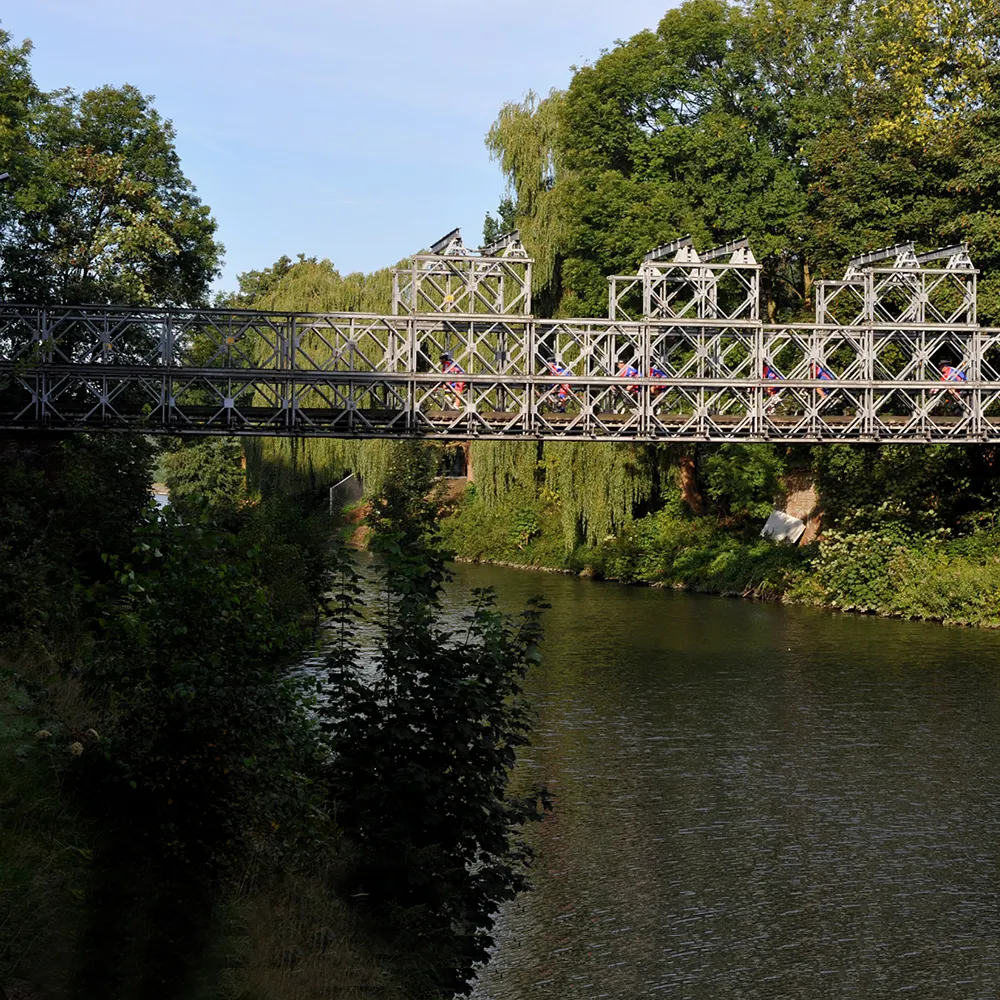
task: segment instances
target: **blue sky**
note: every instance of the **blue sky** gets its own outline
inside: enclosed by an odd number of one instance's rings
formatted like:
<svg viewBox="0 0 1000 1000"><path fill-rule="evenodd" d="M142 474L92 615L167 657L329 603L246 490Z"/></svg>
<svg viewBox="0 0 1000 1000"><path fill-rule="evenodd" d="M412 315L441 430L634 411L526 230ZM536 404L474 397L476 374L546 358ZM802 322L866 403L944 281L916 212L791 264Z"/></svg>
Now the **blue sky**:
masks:
<svg viewBox="0 0 1000 1000"><path fill-rule="evenodd" d="M227 254L220 288L234 288L238 272L268 265L283 253L330 257L342 272L376 269L427 245L457 225L470 246L479 243L484 212L495 209L504 184L484 145L484 136L503 102L568 84L571 65L591 62L617 39L656 25L673 0L498 0L437 0L433 2L302 0L264 3L257 0L16 0L6 5L2 24L17 40L32 38L35 80L45 89L130 83L156 98L157 110L175 123L184 170L216 217Z"/></svg>

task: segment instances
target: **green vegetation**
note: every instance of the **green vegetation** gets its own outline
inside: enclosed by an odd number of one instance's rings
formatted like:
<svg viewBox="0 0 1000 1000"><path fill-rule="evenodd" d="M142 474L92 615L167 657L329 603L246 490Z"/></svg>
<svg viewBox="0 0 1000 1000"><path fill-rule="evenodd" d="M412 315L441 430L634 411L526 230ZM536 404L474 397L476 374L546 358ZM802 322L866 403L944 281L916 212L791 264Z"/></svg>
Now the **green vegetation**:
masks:
<svg viewBox="0 0 1000 1000"><path fill-rule="evenodd" d="M982 0L905 0L891 4L875 0L688 0L650 29L620 42L575 73L567 90L504 105L486 140L508 181L508 189L483 229L488 238L516 225L535 262L535 312L555 316L607 314L607 274L632 272L648 248L690 232L701 246L748 234L762 267L763 310L771 320L810 319L816 279L838 277L854 253L908 239L928 248L966 239L981 268L980 315L986 321L1000 320L1000 172L994 146L1000 105L997 12ZM825 541L804 551L778 550L756 538L756 529L774 502L788 457L769 447L673 448L590 443L555 445L473 442L469 452L476 485L445 529L450 544L464 557L591 571L613 578L828 603L889 613L988 623L992 598L962 597L990 584L990 529L997 511L993 453L981 448L823 448L790 461L816 475L824 513ZM370 491L380 490L394 445L349 442L254 446L249 469L255 481L330 483L354 470ZM325 292L314 263L286 266L261 301L301 310L344 305L349 297ZM879 593L837 577L837 546L853 545L854 559L867 561L866 545L885 551L884 532L898 555L878 563ZM680 459L692 462L706 510L697 512L675 502ZM323 282L339 290L343 281L328 267ZM388 289L375 274L363 286Z"/></svg>
<svg viewBox="0 0 1000 1000"><path fill-rule="evenodd" d="M476 442L467 449L476 484L439 526L432 483L442 450L389 442L175 441L160 462L172 491L172 510L158 515L147 503L155 450L143 437L38 437L0 443L0 811L0 981L23 977L49 997L437 997L467 989L474 964L486 957L496 906L525 887L522 825L538 817L545 795L512 798L506 779L529 725L520 685L540 642L538 607L508 619L482 593L459 629L443 620L444 542L462 556L589 572L611 579L986 625L1000 625L1000 499L993 450L979 447L779 449L765 445L709 448ZM966 237L984 270L980 300L983 318L1000 319L997 15L985 0L749 0L691 0L576 73L567 91L504 106L487 140L510 184L486 237L517 224L536 261L535 305L544 314L604 314L607 274L632 270L648 247L690 231L701 244L749 234L763 263L767 315L789 319L810 315L813 281L838 274L850 253L909 237L928 247ZM0 206L0 289L9 300L203 305L221 253L211 216L180 169L171 126L134 87L43 94L30 78L29 48L0 33L0 156L14 183ZM240 289L216 304L277 310L388 312L391 273L341 275L328 260L284 258L240 277ZM321 491L351 470L365 483L379 576L362 582L343 551L330 551ZM774 545L756 535L790 469L815 476L825 516L822 540L806 549ZM320 681L295 666L310 648L331 584L334 636ZM304 346L325 361L322 339L310 333ZM359 620L371 644L358 649Z"/></svg>
<svg viewBox="0 0 1000 1000"><path fill-rule="evenodd" d="M1000 319L1000 169L994 151L1000 105L997 12L981 0L900 0L820 0L688 0L649 30L617 43L592 64L577 69L567 90L504 105L486 139L509 184L500 215L517 227L536 261L534 298L543 315L606 315L608 274L633 273L647 249L690 232L700 247L747 235L762 266L763 309L770 320L812 319L814 280L841 276L847 259L858 252L908 239L929 248L966 239L982 272L979 315L988 322ZM690 449L600 444L549 446L482 443L471 447L475 485L445 531L460 556L592 572L613 579L831 604L859 610L982 624L996 624L995 525L998 493L992 448L827 447L786 455L767 445ZM824 514L822 542L803 550L772 546L755 535L779 493L787 464L814 473Z"/></svg>
<svg viewBox="0 0 1000 1000"><path fill-rule="evenodd" d="M433 998L467 990L474 963L486 956L495 907L524 887L526 853L517 829L537 814L537 800L508 797L506 779L529 724L519 685L541 639L537 608L512 621L482 594L460 633L439 622L444 559L435 536L422 449L350 447L328 459L363 470L369 489L385 484L371 523L383 576L364 585L373 594L368 614L346 554L330 550L335 531L314 478L297 468L295 450L276 451L269 471L252 451L249 489L238 441L171 441L164 455L142 436L26 435L0 440L0 941L0 987L25 980L32 996L87 998ZM203 305L221 253L213 221L180 169L171 127L134 87L43 94L30 77L28 45L15 46L6 32L0 35L0 158L12 174L12 195L0 204L0 283L7 298L58 304L86 301ZM242 276L241 290L218 304L285 309L288 298L312 295L316 308L386 311L389 273L341 278L328 261L279 259L274 266ZM299 666L315 648L334 564L339 583L328 673ZM154 463L171 488L171 506L161 513L148 498ZM361 657L351 635L362 612L374 638ZM288 457L288 476L273 470Z"/></svg>
<svg viewBox="0 0 1000 1000"><path fill-rule="evenodd" d="M283 256L271 267L241 274L239 292L220 300L219 304L282 311L317 312L339 312L352 311L387 314L392 308L392 278L389 268L368 275L354 273L343 277L329 260L320 261L300 255L295 263ZM267 493L275 490L287 492L315 491L334 484L350 472L354 472L372 495L380 491L392 462L401 446L398 442L324 439L301 442L272 438L245 440L248 475L253 486ZM315 344L317 358L325 358L330 350L325 345Z"/></svg>
<svg viewBox="0 0 1000 1000"><path fill-rule="evenodd" d="M51 496L44 512L24 489L42 456L20 455L0 490L1 537L9 552L45 553L25 509L54 522L92 558L69 566L54 549L43 562L46 604L15 606L0 636L0 745L5 759L0 794L4 815L18 818L0 837L0 981L23 977L50 997L302 997L317 996L439 997L466 990L476 962L486 957L496 905L524 887L527 852L516 831L537 814L537 800L507 797L508 774L529 727L519 683L537 655L540 632L536 608L513 620L494 611L491 595L482 594L459 632L439 622L445 555L436 539L428 450L404 448L371 518L380 579L363 585L343 550L331 562L329 517L322 508L233 489L207 503L194 473L218 478L192 447L173 456L197 456L183 471L191 490L163 513L148 505L131 510L128 489L109 489L100 499L121 551L100 550L101 535L85 535L73 495ZM316 616L330 582L336 583L326 676L301 672L296 664L312 649ZM14 559L0 566L0 581L12 592L27 567ZM369 635L362 656L353 633L363 615ZM138 483L142 474L125 466L118 477Z"/></svg>
<svg viewBox="0 0 1000 1000"><path fill-rule="evenodd" d="M566 476L566 466L573 470L573 453L568 446L544 447L541 461L499 465L491 462L498 450L485 444L471 446L476 481L455 513L444 522L445 539L460 557L583 572L612 580L687 587L708 592L763 597L782 596L810 558L807 552L756 538L762 517L771 511L774 495L789 460L771 446L738 446L702 450L700 465L711 505L707 513L696 513L681 500L677 454L661 447L620 445L595 450L596 461L610 454L615 464L577 481ZM643 487L624 504L615 476ZM481 480L478 448L486 452L489 474Z"/></svg>
<svg viewBox="0 0 1000 1000"><path fill-rule="evenodd" d="M147 304L204 302L209 284L218 272L222 248L214 239L216 224L181 170L171 123L160 118L150 99L131 86L98 88L79 95L68 89L45 94L34 84L29 67L30 43L14 46L10 34L0 29L0 161L11 177L0 205L0 289L6 301L69 304L95 302Z"/></svg>
<svg viewBox="0 0 1000 1000"><path fill-rule="evenodd" d="M506 458L490 464L498 449L473 444L474 463L478 448L488 449L487 476L477 480L444 525L444 537L460 558L581 572L620 582L683 587L705 592L828 605L858 611L987 626L1000 626L1000 529L996 524L1000 487L993 470L993 450L974 447L834 446L780 450L772 446L703 447L695 454L696 493L708 499L705 509L695 510L682 499L679 467L664 463L666 450L620 446L620 461L650 468L653 456L662 464L656 468L656 487L627 509L604 507L600 526L614 525L606 534L567 532L589 500L553 489L559 473L549 460L514 460L508 444ZM816 481L824 526L819 542L803 547L774 544L758 537L759 527L779 498L785 477L794 470ZM540 453L530 445L532 459Z"/></svg>
<svg viewBox="0 0 1000 1000"><path fill-rule="evenodd" d="M488 146L508 178L515 218L527 247L540 264L535 273L537 300L558 315L605 315L608 274L632 273L647 249L689 232L701 247L747 234L761 263L767 316L788 319L811 315L813 280L840 276L849 256L906 239L931 248L966 238L984 275L980 288L980 316L998 318L1000 168L993 152L1000 106L997 11L983 0L850 0L689 0L666 13L655 30L642 31L576 71L567 90L505 105L488 135Z"/></svg>
<svg viewBox="0 0 1000 1000"><path fill-rule="evenodd" d="M358 671L358 651L350 640L352 623L360 608L357 577L348 561L341 564L335 620L341 639L329 656L330 694L320 711L332 735L331 793L336 801L336 818L360 851L355 883L386 925L393 928L411 955L423 955L430 989L434 996L468 992L475 964L487 960L498 905L528 886L523 863L531 856L526 844L511 837L547 803L544 793L526 798L507 797L506 788L518 747L528 742L529 714L521 696L521 682L531 664L539 661L540 611L533 604L515 620L497 612L491 592L481 592L459 629L441 622L441 591L448 577L443 549L437 543L437 505L429 498L433 454L415 445L400 454L383 494L375 499L369 522L373 530L371 549L380 556L381 597L371 607L380 632L373 676Z"/></svg>

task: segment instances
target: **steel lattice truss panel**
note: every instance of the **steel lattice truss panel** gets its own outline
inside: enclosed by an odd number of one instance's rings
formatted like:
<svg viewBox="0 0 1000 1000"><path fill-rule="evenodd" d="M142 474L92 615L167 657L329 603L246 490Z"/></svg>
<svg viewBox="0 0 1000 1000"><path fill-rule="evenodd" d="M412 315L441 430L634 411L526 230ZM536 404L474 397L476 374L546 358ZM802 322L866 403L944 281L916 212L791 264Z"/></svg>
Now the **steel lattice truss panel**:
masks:
<svg viewBox="0 0 1000 1000"><path fill-rule="evenodd" d="M928 268L917 265L891 268L870 267L839 281L819 281L815 283L817 324L849 326L867 324L924 324L970 326L977 323L977 271L973 268Z"/></svg>
<svg viewBox="0 0 1000 1000"><path fill-rule="evenodd" d="M715 319L727 321L759 321L760 281L760 267L756 264L645 261L637 275L614 275L609 278L609 319L624 321L684 319Z"/></svg>
<svg viewBox="0 0 1000 1000"><path fill-rule="evenodd" d="M485 257L468 254L414 254L410 267L393 269L393 313L397 315L438 314L442 313L528 316L531 312L531 259L524 256Z"/></svg>
<svg viewBox="0 0 1000 1000"><path fill-rule="evenodd" d="M832 283L823 289L827 323L772 326L747 318L674 317L651 320L536 320L529 316L431 311L413 315L317 315L220 310L0 307L0 429L354 437L400 437L637 441L1000 441L1000 332L970 323L969 273L953 277L925 269L908 285L882 283L883 273L873 268L859 281Z"/></svg>

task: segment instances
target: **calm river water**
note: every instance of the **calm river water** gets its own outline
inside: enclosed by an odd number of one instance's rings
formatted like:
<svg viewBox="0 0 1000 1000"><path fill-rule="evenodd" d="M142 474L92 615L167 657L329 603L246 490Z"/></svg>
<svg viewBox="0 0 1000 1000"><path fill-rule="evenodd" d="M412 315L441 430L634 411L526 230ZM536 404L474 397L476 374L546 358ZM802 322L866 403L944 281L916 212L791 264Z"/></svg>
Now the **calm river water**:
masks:
<svg viewBox="0 0 1000 1000"><path fill-rule="evenodd" d="M1000 634L842 615L477 566L457 566L454 592L492 584L510 608L537 592L547 598L545 660L528 684L538 715L535 743L523 756L518 781L547 783L556 796L554 813L531 832L538 852L532 891L502 912L494 961L481 973L476 1000L594 997L789 998L867 997L990 998L1000 995L1000 751Z"/></svg>

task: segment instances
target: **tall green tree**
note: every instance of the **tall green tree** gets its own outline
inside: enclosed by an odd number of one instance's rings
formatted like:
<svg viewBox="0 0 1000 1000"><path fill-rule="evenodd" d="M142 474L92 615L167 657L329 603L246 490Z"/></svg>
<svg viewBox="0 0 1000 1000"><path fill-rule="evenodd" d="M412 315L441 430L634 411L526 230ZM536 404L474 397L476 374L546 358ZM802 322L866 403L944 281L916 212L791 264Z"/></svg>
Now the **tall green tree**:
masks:
<svg viewBox="0 0 1000 1000"><path fill-rule="evenodd" d="M105 86L79 94L67 89L46 94L39 91L30 74L28 42L17 47L6 32L0 36L0 161L11 175L0 235L0 290L7 299L64 303L109 302L140 304L196 304L205 302L210 284L218 272L223 248L215 238L216 223L181 169L172 122L161 117L150 99L133 86Z"/></svg>
<svg viewBox="0 0 1000 1000"><path fill-rule="evenodd" d="M809 317L815 277L840 276L850 255L907 238L927 247L968 238L978 262L989 267L998 254L1000 163L997 159L997 10L985 0L752 0L686 0L655 27L618 44L591 65L578 69L566 91L503 106L486 139L515 196L517 221L542 266L538 276L554 312L600 314L606 305L606 275L633 270L648 247L690 232L700 245L748 234L762 264L766 312L772 319ZM998 292L988 277L982 300L984 319L1000 315Z"/></svg>
<svg viewBox="0 0 1000 1000"><path fill-rule="evenodd" d="M441 607L442 588L448 576L437 532L435 506L427 500L432 470L425 450L412 445L398 455L392 474L372 508L373 548L379 555L380 596L371 609L380 630L372 669L361 670L350 642L339 642L330 653L330 695L320 710L333 737L330 785L338 822L358 850L356 883L364 902L405 947L428 966L427 996L469 993L475 963L487 960L498 905L527 886L525 865L531 855L518 834L547 801L544 794L520 799L506 789L518 746L527 743L531 720L522 696L522 681L529 667L539 659L540 621L536 602L515 619L497 612L491 593L478 592L474 608L457 628L446 624ZM345 562L335 593L341 635L348 638L358 607L357 580Z"/></svg>
<svg viewBox="0 0 1000 1000"><path fill-rule="evenodd" d="M78 95L70 90L42 93L30 74L31 43L16 44L9 33L0 31L0 169L11 177L0 193L0 296L9 301L73 304L83 301L146 304L191 304L205 301L211 280L217 272L222 248L215 240L215 223L183 173L174 145L174 128L135 87L104 87ZM2 459L6 474L0 489L0 589L21 595L10 603L12 617L34 622L58 609L71 609L79 594L78 579L102 578L101 552L121 553L141 507L148 501L152 449L143 437L108 436L92 439L80 435L63 441L43 437L19 440ZM23 580L37 579L35 611L24 595Z"/></svg>

